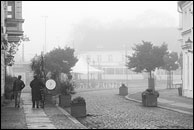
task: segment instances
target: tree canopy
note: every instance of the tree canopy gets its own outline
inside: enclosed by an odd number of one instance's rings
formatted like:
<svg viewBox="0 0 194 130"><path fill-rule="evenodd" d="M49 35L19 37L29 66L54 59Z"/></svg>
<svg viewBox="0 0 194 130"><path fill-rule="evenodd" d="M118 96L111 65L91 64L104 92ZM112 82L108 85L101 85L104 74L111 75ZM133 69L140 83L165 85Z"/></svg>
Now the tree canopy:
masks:
<svg viewBox="0 0 194 130"><path fill-rule="evenodd" d="M164 64L164 69L166 69L168 71L174 70L178 69L179 65L178 64L178 56L177 52L170 52L172 53L165 54L163 58L165 65Z"/></svg>
<svg viewBox="0 0 194 130"><path fill-rule="evenodd" d="M41 69L42 63L44 64L44 70L47 74L49 71L54 74L65 73L69 73L71 71L71 67L73 67L78 60L74 55L74 49L70 48L71 47L66 47L63 49L59 47L58 47L49 52L44 55L44 58L43 57L41 58L41 54L40 56L35 56L32 60L32 61L31 65L32 71L33 69L36 74L40 74L41 73ZM44 60L44 62L42 59L43 58Z"/></svg>
<svg viewBox="0 0 194 130"><path fill-rule="evenodd" d="M150 42L141 41L144 43L142 44L136 44L135 47L132 48L134 52L132 55L133 56L127 56L128 60L127 65L128 68L138 73L143 72L149 72L151 78L151 72L155 70L157 68L161 68L165 64L163 60L163 57L166 53L167 55L167 46L164 42L161 46L155 46Z"/></svg>

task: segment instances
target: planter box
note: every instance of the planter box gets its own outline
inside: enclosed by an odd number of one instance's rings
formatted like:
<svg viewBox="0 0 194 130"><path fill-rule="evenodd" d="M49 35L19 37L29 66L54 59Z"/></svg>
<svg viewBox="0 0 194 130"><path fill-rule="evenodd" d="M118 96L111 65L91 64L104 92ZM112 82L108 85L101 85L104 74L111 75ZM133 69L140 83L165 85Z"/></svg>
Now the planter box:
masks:
<svg viewBox="0 0 194 130"><path fill-rule="evenodd" d="M56 104L56 101L55 97L51 94L46 94L45 97L45 101L51 103Z"/></svg>
<svg viewBox="0 0 194 130"><path fill-rule="evenodd" d="M71 105L71 115L74 117L85 117L86 115L86 104L81 105L81 104L78 105L74 104L76 105Z"/></svg>
<svg viewBox="0 0 194 130"><path fill-rule="evenodd" d="M142 102L143 106L150 107L157 107L157 96L153 94L145 94L147 95L142 95Z"/></svg>
<svg viewBox="0 0 194 130"><path fill-rule="evenodd" d="M59 95L59 106L64 107L70 107L71 105L70 106L71 100L71 95Z"/></svg>
<svg viewBox="0 0 194 130"><path fill-rule="evenodd" d="M121 86L119 89L119 95L125 96L128 95L128 87L124 86Z"/></svg>
<svg viewBox="0 0 194 130"><path fill-rule="evenodd" d="M50 102L52 102L52 95L50 94L46 94L45 97L45 101Z"/></svg>

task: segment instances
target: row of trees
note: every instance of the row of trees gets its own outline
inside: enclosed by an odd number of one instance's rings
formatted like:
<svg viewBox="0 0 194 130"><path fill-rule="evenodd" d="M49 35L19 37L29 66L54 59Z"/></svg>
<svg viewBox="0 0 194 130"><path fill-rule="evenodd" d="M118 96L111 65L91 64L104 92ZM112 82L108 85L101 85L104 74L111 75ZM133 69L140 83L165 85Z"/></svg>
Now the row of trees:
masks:
<svg viewBox="0 0 194 130"><path fill-rule="evenodd" d="M153 70L154 72L156 68L161 69L163 69L167 70L168 74L167 83L168 87L170 88L172 83L172 71L178 69L179 66L183 67L182 66L182 56L181 54L178 58L178 54L175 52L169 52L168 49L167 44L164 43L160 46L155 46L150 42L142 41L143 44L137 44L132 48L134 52L131 56L127 56L128 60L126 64L128 68L138 73L144 72L148 72L149 76L150 79L154 77L153 74ZM35 74L41 75L39 76L41 77L45 77L48 72L52 73L52 78L56 80L60 73L62 73L69 74L71 70L71 66L72 68L78 60L74 55L75 50L69 47L62 48L58 47L47 53L46 53L43 58L43 55L36 56L32 59L31 66L31 67Z"/></svg>

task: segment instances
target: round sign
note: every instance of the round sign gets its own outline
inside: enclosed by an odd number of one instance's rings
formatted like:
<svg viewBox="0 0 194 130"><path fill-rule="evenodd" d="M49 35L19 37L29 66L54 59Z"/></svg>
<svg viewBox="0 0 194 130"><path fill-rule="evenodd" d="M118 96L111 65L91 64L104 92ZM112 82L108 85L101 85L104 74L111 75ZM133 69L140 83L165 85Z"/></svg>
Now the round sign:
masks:
<svg viewBox="0 0 194 130"><path fill-rule="evenodd" d="M54 89L56 86L56 82L54 80L50 79L46 81L46 88L48 88L50 90Z"/></svg>

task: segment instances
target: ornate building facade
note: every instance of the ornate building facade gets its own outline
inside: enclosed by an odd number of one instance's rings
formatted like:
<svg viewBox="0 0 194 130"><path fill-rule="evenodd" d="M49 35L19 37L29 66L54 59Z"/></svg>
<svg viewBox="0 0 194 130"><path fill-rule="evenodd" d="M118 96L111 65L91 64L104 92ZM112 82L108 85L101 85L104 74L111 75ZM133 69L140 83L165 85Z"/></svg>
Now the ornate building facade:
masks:
<svg viewBox="0 0 194 130"><path fill-rule="evenodd" d="M23 32L22 25L24 21L24 20L22 17L22 1L1 1L1 96L2 98L0 99L3 99L3 97L5 89L5 84L6 68L7 64L6 63L6 59L8 58L9 54L10 45L19 43L23 35Z"/></svg>
<svg viewBox="0 0 194 130"><path fill-rule="evenodd" d="M183 96L189 97L193 98L193 1L179 1L178 4L179 20L179 24L180 38L179 40L182 48L183 58Z"/></svg>

